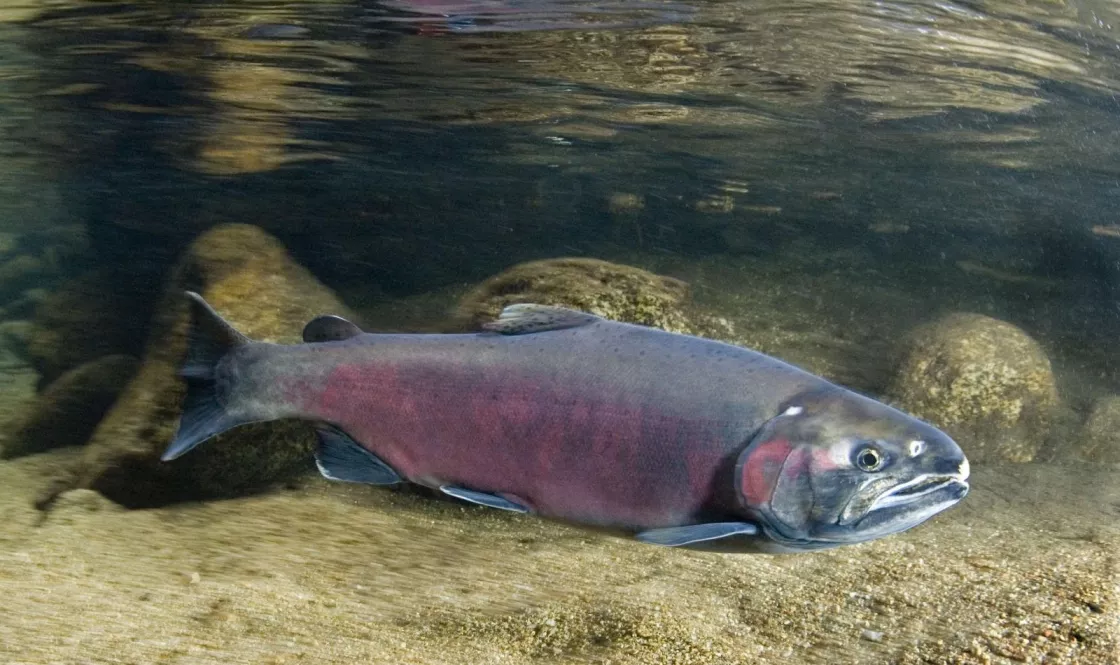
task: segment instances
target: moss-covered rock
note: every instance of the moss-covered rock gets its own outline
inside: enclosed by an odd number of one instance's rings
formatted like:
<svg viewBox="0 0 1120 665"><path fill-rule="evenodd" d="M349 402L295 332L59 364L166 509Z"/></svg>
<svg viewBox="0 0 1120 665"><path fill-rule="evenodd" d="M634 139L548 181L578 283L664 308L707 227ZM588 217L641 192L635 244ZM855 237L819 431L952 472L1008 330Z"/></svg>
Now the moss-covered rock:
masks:
<svg viewBox="0 0 1120 665"><path fill-rule="evenodd" d="M567 307L592 313L609 319L659 328L665 330L733 341L734 332L730 322L690 305L688 283L674 278L655 274L639 268L589 258L558 258L522 263L484 281L462 298L455 313L456 324L463 329L475 329L483 322L494 319L505 306L518 303L533 303Z"/></svg>
<svg viewBox="0 0 1120 665"><path fill-rule="evenodd" d="M51 525L71 525L79 522L91 513L121 513L124 509L100 494L90 489L73 489L65 492L57 497L51 507Z"/></svg>
<svg viewBox="0 0 1120 665"><path fill-rule="evenodd" d="M298 343L305 322L322 313L335 313L352 316L335 295L292 259L276 239L256 227L238 224L215 227L195 240L176 267L155 316L141 368L91 438L71 486L93 488L117 502L130 507L153 505L182 499L227 496L248 492L285 478L310 464L314 434L307 423L287 422L247 425L223 434L173 463L161 463L159 457L175 433L185 386L176 374L185 352L189 317L184 290L199 291L229 322L254 340L282 343Z"/></svg>
<svg viewBox="0 0 1120 665"><path fill-rule="evenodd" d="M34 330L28 341L28 352L32 365L41 376L40 390L69 370L107 355L122 354L139 356L142 351L153 297L157 290L128 276L98 269L66 282L39 303L32 319Z"/></svg>
<svg viewBox="0 0 1120 665"><path fill-rule="evenodd" d="M1085 460L1097 462L1120 464L1120 395L1111 395L1097 399L1083 427L1082 435L1076 438L1077 444L1077 454Z"/></svg>
<svg viewBox="0 0 1120 665"><path fill-rule="evenodd" d="M1011 324L978 314L954 313L917 330L910 341L902 362L888 389L888 397L901 408L940 427L957 440L971 460L977 462L996 461L1029 462L1034 458L1047 438L1059 406L1056 386L1049 359L1039 345L1022 330Z"/></svg>
<svg viewBox="0 0 1120 665"><path fill-rule="evenodd" d="M40 394L27 412L11 426L0 442L0 458L10 458L32 454L59 447L84 444L123 388L137 371L139 362L133 357L125 355L112 355L87 363L65 373Z"/></svg>

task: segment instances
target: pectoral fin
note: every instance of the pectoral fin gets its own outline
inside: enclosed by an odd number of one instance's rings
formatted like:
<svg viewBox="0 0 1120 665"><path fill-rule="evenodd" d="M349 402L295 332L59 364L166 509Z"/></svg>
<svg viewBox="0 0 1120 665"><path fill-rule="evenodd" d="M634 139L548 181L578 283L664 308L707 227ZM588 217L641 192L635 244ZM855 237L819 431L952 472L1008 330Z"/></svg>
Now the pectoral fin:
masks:
<svg viewBox="0 0 1120 665"><path fill-rule="evenodd" d="M751 536L759 534L759 529L755 524L747 522L722 522L656 529L642 532L635 535L638 540L651 544L673 547L687 546L703 542L717 540L737 536Z"/></svg>
<svg viewBox="0 0 1120 665"><path fill-rule="evenodd" d="M445 494L468 502L499 509L521 513L528 513L529 511L526 507L497 495L475 491L453 486L444 485L439 488Z"/></svg>
<svg viewBox="0 0 1120 665"><path fill-rule="evenodd" d="M399 483L403 479L391 467L344 432L331 428L322 427L317 429L319 445L315 453L316 464L321 474L326 478L331 480L378 485L390 485Z"/></svg>

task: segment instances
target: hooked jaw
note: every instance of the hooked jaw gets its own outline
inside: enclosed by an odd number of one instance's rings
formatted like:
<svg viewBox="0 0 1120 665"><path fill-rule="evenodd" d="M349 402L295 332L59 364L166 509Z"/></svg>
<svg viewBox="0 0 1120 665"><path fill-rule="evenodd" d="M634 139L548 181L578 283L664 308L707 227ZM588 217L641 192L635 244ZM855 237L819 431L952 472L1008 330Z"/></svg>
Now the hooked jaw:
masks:
<svg viewBox="0 0 1120 665"><path fill-rule="evenodd" d="M920 524L935 515L953 506L966 496L970 488L968 481L969 467L967 460L962 457L954 473L927 473L893 486L873 499L867 509L853 519L836 525L841 532L858 533L860 540L868 540L904 531Z"/></svg>
<svg viewBox="0 0 1120 665"><path fill-rule="evenodd" d="M895 486L875 499L867 512L910 504L925 499L937 499L939 494L945 495L950 501L949 506L963 498L970 488L967 480L969 473L969 462L965 459L958 465L958 472L954 474L922 474L913 479Z"/></svg>
<svg viewBox="0 0 1120 665"><path fill-rule="evenodd" d="M915 527L941 512L953 506L967 495L969 488L966 475L954 474L950 476L924 476L894 487L875 498L868 509L852 519L819 526L806 538L789 538L771 528L763 527L769 538L781 547L775 551L799 551L827 549L876 539L899 533Z"/></svg>

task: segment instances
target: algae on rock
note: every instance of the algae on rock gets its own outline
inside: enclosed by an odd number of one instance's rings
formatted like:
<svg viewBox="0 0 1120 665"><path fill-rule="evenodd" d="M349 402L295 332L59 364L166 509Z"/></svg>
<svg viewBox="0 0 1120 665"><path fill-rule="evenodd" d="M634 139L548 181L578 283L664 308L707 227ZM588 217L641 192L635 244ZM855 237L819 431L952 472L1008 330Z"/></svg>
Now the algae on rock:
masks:
<svg viewBox="0 0 1120 665"><path fill-rule="evenodd" d="M1055 380L1048 357L1032 338L1016 326L980 314L954 313L917 330L910 341L902 363L886 393L897 406L943 429L958 441L973 462L997 461L1028 462L1033 460L1045 443L1060 406Z"/></svg>
<svg viewBox="0 0 1120 665"><path fill-rule="evenodd" d="M476 329L481 323L496 318L504 306L520 303L530 303L568 307L614 320L728 341L733 340L734 332L729 321L699 310L689 303L689 284L674 278L655 274L639 268L590 258L557 258L522 263L484 281L462 298L455 313L456 322L463 328Z"/></svg>
<svg viewBox="0 0 1120 665"><path fill-rule="evenodd" d="M1077 454L1087 461L1120 464L1120 395L1111 395L1097 399L1084 425L1082 436L1076 438L1079 444Z"/></svg>
<svg viewBox="0 0 1120 665"><path fill-rule="evenodd" d="M174 436L185 386L176 374L186 350L189 315L184 290L196 291L242 332L254 340L277 343L297 343L305 322L320 314L331 313L352 316L334 294L291 258L279 241L254 226L234 224L216 227L196 239L176 267L156 313L141 368L91 438L72 485L93 488L125 506L153 505L186 498L204 498L239 494L273 483L309 465L314 436L309 424L290 421L242 426L226 433L173 463L160 463L160 455Z"/></svg>

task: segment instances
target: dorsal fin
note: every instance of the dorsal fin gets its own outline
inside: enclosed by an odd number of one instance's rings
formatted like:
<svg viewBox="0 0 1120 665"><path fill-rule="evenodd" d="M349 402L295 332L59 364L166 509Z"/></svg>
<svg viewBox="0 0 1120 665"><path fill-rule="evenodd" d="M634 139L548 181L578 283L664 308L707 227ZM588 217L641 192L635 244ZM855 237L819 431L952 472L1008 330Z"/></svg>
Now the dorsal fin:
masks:
<svg viewBox="0 0 1120 665"><path fill-rule="evenodd" d="M323 315L313 319L305 325L302 334L303 342L310 343L341 341L351 338L364 332L356 324L342 317L335 315Z"/></svg>
<svg viewBox="0 0 1120 665"><path fill-rule="evenodd" d="M497 319L482 325L482 329L506 335L519 335L554 330L559 330L581 326L602 320L600 317L584 312L561 307L535 304L515 304L504 308Z"/></svg>

